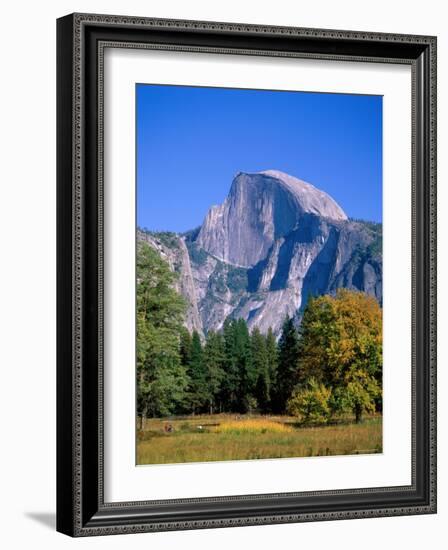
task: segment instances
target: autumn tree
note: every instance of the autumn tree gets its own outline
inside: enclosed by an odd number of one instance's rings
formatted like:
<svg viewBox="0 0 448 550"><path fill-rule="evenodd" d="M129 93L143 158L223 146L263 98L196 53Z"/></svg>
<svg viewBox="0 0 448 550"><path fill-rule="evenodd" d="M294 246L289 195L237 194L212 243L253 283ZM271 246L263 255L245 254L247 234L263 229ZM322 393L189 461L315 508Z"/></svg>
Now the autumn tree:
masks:
<svg viewBox="0 0 448 550"><path fill-rule="evenodd" d="M380 306L374 298L362 292L339 289L335 297L327 295L309 299L300 328L300 342L298 350L298 362L300 377L299 384L303 384L312 379L332 390L331 405L333 413L351 411L355 416L356 422L360 421L364 413L374 412L376 403L381 403L382 367L382 314Z"/></svg>

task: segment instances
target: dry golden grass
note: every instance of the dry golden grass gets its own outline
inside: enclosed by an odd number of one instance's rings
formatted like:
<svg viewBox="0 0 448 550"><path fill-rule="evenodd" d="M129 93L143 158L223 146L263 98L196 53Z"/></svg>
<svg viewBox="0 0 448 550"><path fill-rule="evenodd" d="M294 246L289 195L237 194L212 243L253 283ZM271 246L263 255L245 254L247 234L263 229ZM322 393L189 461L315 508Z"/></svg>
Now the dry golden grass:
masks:
<svg viewBox="0 0 448 550"><path fill-rule="evenodd" d="M235 417L235 415L206 415L186 418L146 420L145 429L138 431L137 464L158 464L278 458L377 453L382 452L382 420L380 416L371 417L359 424L343 423L331 426L313 427L298 427L292 417ZM169 423L172 427L172 433L164 430Z"/></svg>
<svg viewBox="0 0 448 550"><path fill-rule="evenodd" d="M294 430L291 426L285 423L278 422L261 417L262 418L250 418L239 420L231 420L223 422L213 430L216 433L226 433L238 435L273 433L284 433L293 432Z"/></svg>

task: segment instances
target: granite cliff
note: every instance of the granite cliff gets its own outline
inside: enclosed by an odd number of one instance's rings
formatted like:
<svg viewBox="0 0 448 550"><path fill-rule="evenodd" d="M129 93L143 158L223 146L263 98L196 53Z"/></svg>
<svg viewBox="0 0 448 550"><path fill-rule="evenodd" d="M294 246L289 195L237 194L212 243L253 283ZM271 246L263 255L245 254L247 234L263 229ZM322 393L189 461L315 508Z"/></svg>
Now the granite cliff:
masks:
<svg viewBox="0 0 448 550"><path fill-rule="evenodd" d="M228 196L222 204L210 208L201 227L184 234L139 232L138 237L157 249L173 270L179 273L177 287L189 304L186 321L187 328L200 331L219 330L227 316L246 318L250 328L259 327L263 333L270 327L278 334L286 316L292 316L299 322L308 296L333 293L340 287L362 290L382 301L382 229L380 224L349 219L344 211L329 195L309 184L282 172L270 170L257 173L238 173L233 180Z"/></svg>
<svg viewBox="0 0 448 550"><path fill-rule="evenodd" d="M223 204L211 207L199 232L197 239L198 246L223 261L244 267L251 267L266 257L275 242L289 233L300 224L301 220L307 213L335 220L344 220L348 217L331 197L309 184L278 171L266 171L253 174L238 173L234 179L228 196Z"/></svg>

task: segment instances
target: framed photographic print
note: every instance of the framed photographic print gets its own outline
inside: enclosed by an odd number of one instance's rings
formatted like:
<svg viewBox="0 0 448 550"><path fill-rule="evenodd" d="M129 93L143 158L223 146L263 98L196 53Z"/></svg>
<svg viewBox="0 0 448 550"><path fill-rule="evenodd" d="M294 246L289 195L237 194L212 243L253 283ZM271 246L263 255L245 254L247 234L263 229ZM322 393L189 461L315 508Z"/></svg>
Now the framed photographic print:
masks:
<svg viewBox="0 0 448 550"><path fill-rule="evenodd" d="M57 530L75 536L433 513L436 509L436 37L81 14L58 19L58 205L58 453Z"/></svg>

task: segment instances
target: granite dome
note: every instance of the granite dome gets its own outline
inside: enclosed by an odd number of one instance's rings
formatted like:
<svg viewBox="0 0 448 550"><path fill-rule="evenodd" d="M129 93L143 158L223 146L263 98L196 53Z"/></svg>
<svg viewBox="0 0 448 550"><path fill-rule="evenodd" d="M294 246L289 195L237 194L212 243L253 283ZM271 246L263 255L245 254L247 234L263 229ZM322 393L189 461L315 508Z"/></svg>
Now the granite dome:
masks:
<svg viewBox="0 0 448 550"><path fill-rule="evenodd" d="M312 214L326 219L338 221L347 220L347 216L340 206L327 194L308 183L275 169L254 173L239 172L234 178L227 199L220 205L211 206L198 235L198 244L206 251L221 260L243 267L251 267L266 257L275 240L285 235L300 226L301 220L305 214Z"/></svg>
<svg viewBox="0 0 448 550"><path fill-rule="evenodd" d="M285 316L293 317L298 324L309 296L333 294L341 287L365 292L382 302L382 224L351 220L330 196L308 183L280 171L268 170L256 173L238 173L234 178L227 197L222 204L210 208L201 227L184 234L173 234L168 240L156 234L140 232L138 238L144 240L158 252L178 274L176 288L185 297L188 307L185 323L189 329L205 333L211 330L220 330L227 317L246 319L250 330L256 327L265 333L270 327L279 336Z"/></svg>

